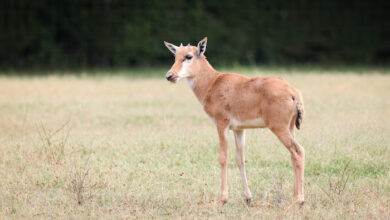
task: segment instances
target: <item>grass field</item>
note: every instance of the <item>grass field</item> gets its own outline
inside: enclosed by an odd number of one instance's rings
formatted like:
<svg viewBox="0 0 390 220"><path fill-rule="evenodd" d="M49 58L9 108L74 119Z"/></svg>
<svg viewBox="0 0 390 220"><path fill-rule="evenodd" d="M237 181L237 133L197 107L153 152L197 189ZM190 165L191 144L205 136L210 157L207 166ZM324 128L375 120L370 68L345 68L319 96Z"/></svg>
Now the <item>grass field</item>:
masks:
<svg viewBox="0 0 390 220"><path fill-rule="evenodd" d="M359 74L346 71L340 72L292 71L275 70L264 73L262 69L236 70L249 76L268 75L282 76L303 92L306 112L301 130L297 132L297 139L306 150L306 162L305 179L306 202L303 208L291 207L293 176L289 153L268 129L249 130L247 134L246 155L249 186L255 199L249 208L243 200L240 175L234 159L235 148L232 134L230 134L228 173L230 200L224 207L218 207L216 202L220 192L220 171L218 159L218 140L215 128L184 81L174 86L164 79L165 72L151 74L162 77L145 78L120 75L112 76L74 76L0 77L0 219L51 219L55 218L86 219L148 219L152 218L197 219L390 219L390 75L367 70Z"/></svg>

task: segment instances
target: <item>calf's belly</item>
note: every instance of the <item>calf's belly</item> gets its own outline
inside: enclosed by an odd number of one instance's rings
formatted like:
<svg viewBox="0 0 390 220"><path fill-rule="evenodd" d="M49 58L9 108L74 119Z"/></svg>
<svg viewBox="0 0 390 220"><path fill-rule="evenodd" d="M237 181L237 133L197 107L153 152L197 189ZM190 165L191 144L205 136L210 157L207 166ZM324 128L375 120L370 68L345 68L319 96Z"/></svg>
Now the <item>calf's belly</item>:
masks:
<svg viewBox="0 0 390 220"><path fill-rule="evenodd" d="M233 130L245 129L256 128L262 128L266 127L266 125L262 117L258 117L260 118L256 118L247 120L238 120L232 117L229 128Z"/></svg>

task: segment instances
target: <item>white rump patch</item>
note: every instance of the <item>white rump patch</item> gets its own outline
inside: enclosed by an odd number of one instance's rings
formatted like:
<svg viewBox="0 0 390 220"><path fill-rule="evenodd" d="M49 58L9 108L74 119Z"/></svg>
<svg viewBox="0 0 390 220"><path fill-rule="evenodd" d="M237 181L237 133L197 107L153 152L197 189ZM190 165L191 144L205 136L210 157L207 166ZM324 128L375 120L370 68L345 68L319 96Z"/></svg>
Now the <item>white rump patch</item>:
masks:
<svg viewBox="0 0 390 220"><path fill-rule="evenodd" d="M232 117L230 125L230 129L234 130L238 129L255 128L262 128L266 127L265 123L262 117L257 118L243 121L240 121Z"/></svg>

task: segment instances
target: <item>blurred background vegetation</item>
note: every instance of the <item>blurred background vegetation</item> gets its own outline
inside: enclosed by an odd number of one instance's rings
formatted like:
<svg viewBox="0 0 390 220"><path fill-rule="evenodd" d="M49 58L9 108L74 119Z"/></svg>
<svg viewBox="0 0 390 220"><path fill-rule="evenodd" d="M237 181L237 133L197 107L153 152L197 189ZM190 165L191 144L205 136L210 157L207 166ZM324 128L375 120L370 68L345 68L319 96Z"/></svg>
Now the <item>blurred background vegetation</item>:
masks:
<svg viewBox="0 0 390 220"><path fill-rule="evenodd" d="M375 0L370 1L356 0L345 1L331 0L323 1L301 0L292 1L278 0L227 0L223 1L209 0L190 1L178 0L67 0L60 1L48 0L2 0L0 4L0 69L49 69L150 67L171 64L172 56L163 45L164 40L176 44L196 43L206 35L209 39L209 46L206 53L212 64L222 65L237 64L247 65L262 64L308 64L331 65L339 64L380 65L387 65L390 61L390 2Z"/></svg>

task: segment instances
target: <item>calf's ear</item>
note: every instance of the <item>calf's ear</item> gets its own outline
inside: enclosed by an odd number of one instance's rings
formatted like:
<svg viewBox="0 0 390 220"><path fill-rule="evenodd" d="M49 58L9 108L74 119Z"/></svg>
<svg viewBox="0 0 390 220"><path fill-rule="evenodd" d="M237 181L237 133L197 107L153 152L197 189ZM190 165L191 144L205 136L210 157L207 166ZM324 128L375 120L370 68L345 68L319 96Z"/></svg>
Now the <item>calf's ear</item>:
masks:
<svg viewBox="0 0 390 220"><path fill-rule="evenodd" d="M165 46L174 54L176 53L178 47L172 44L165 41L164 42Z"/></svg>
<svg viewBox="0 0 390 220"><path fill-rule="evenodd" d="M198 58L202 56L202 54L203 56L206 50L207 41L207 37L206 37L200 41L197 46L197 56Z"/></svg>

